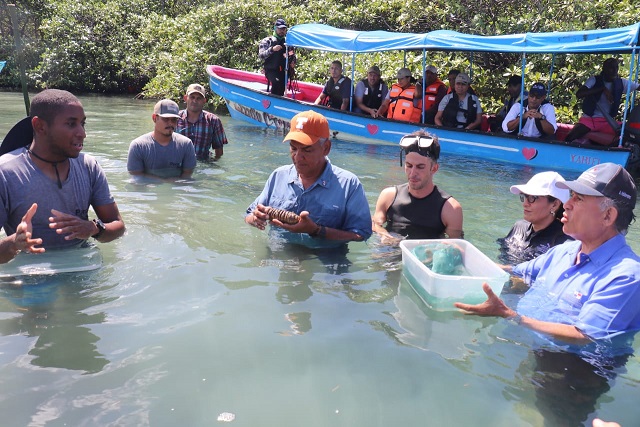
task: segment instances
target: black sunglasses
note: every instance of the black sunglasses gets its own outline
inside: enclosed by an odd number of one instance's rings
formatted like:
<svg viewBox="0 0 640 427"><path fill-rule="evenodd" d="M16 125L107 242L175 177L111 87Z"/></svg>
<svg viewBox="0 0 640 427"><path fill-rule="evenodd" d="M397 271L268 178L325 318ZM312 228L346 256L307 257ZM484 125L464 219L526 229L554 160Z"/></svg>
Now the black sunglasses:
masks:
<svg viewBox="0 0 640 427"><path fill-rule="evenodd" d="M527 201L527 202L531 204L535 202L537 199L541 197L542 196L537 196L521 194L519 195L521 202L525 203L524 202L526 199Z"/></svg>

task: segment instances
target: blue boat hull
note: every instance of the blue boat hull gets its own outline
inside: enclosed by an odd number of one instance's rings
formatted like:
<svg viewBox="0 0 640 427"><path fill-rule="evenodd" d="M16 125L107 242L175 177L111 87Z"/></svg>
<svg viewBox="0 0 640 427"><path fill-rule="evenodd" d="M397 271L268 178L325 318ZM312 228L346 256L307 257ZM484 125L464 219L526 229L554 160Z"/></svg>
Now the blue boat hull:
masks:
<svg viewBox="0 0 640 427"><path fill-rule="evenodd" d="M442 153L529 166L534 168L551 170L581 172L597 164L610 162L626 166L631 152L623 148L588 147L557 141L543 141L530 138L484 132L460 130L384 119L376 119L358 114L341 111L286 97L275 96L258 89L244 86L235 80L221 77L216 71L223 67L208 66L211 90L225 100L231 117L262 127L288 131L290 119L299 112L309 110L317 111L326 117L335 138L343 140L373 144L384 144L397 145L401 137L419 129L426 129L439 137Z"/></svg>

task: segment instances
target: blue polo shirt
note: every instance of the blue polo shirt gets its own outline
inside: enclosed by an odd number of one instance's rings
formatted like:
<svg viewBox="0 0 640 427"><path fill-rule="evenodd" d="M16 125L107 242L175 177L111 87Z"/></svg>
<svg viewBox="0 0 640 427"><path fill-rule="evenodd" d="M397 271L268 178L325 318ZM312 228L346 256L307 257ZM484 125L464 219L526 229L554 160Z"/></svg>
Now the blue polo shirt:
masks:
<svg viewBox="0 0 640 427"><path fill-rule="evenodd" d="M550 249L547 253L527 262L519 264L513 269L513 274L522 277L531 287L518 304L518 313L540 320L574 325L585 334L593 339L609 339L628 331L640 331L640 259L627 244L623 235L619 234L604 243L589 255L580 254L580 262L575 264L581 247L581 241L568 242Z"/></svg>
<svg viewBox="0 0 640 427"><path fill-rule="evenodd" d="M258 204L284 209L299 214L303 211L308 211L311 218L315 223L326 227L353 232L363 237L365 241L372 233L372 226L369 205L362 185L357 177L353 173L332 165L327 158L327 163L323 172L316 182L308 188L304 189L294 165L288 165L277 168L269 177L262 192L252 204L246 209L246 215L250 214Z"/></svg>

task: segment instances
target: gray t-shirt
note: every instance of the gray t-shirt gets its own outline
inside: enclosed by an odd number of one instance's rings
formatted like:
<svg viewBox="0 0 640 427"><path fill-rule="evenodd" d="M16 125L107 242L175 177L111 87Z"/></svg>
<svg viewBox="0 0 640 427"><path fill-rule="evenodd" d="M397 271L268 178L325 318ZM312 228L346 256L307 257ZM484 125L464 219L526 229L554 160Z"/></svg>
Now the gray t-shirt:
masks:
<svg viewBox="0 0 640 427"><path fill-rule="evenodd" d="M80 240L65 241L64 235L58 235L55 230L49 228L49 218L53 209L88 220L88 206L101 206L114 203L104 172L94 157L81 153L77 159L69 159L70 165L69 177L62 183L62 189L58 188L58 183L45 175L32 161L25 147L0 157L0 227L3 227L7 235L14 234L24 215L34 202L39 205L32 221L34 238L42 238L44 249L69 247L79 244Z"/></svg>
<svg viewBox="0 0 640 427"><path fill-rule="evenodd" d="M133 172L143 172L165 178L170 177L179 177L182 173L184 169L194 169L197 163L194 146L191 140L184 136L174 132L171 141L167 146L163 146L155 142L151 132L137 138L132 141L129 148L127 166L128 171Z"/></svg>

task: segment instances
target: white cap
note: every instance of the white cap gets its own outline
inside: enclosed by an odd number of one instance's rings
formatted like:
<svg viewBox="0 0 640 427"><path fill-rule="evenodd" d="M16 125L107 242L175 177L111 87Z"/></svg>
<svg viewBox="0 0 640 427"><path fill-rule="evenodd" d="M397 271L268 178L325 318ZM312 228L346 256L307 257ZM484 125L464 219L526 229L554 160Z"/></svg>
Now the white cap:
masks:
<svg viewBox="0 0 640 427"><path fill-rule="evenodd" d="M556 172L548 171L535 174L525 185L514 185L509 188L512 194L524 194L536 196L552 196L564 203L569 200L570 196L569 190L556 187L556 182L565 182L564 178Z"/></svg>

